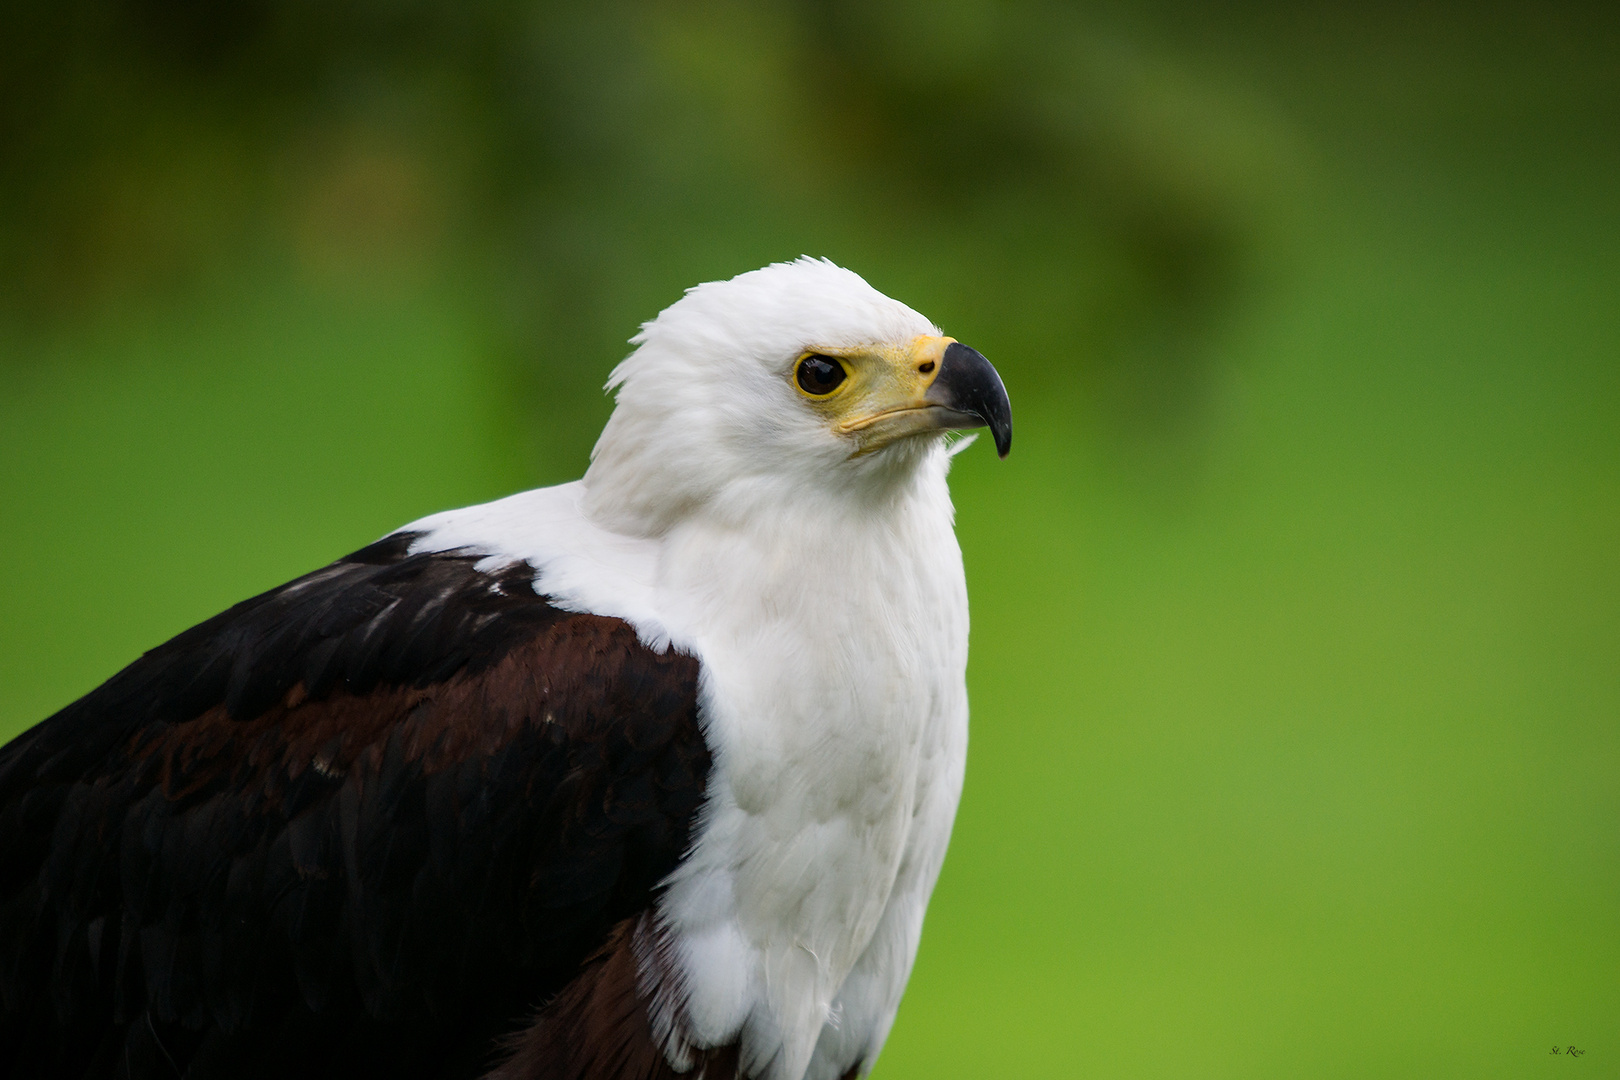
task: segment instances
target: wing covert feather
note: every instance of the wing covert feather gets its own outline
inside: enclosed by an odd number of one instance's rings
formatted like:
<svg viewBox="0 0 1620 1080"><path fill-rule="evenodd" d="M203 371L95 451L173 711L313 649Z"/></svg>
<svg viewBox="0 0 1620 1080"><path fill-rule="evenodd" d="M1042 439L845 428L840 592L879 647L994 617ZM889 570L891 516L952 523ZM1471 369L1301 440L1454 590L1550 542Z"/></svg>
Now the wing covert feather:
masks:
<svg viewBox="0 0 1620 1080"><path fill-rule="evenodd" d="M0 1076L477 1075L492 1059L499 1041L576 975L617 923L640 912L687 847L711 762L696 716L698 661L677 651L652 652L622 620L560 610L532 592L530 567L480 573L475 553L412 555L402 534L237 606L164 644L0 750Z"/></svg>

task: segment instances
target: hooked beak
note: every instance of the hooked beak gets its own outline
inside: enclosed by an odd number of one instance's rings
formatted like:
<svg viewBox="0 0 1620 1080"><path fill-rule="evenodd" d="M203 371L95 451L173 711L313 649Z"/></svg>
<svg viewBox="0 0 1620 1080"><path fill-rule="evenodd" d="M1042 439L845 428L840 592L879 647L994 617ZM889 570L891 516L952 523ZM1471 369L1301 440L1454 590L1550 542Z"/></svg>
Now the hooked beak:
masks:
<svg viewBox="0 0 1620 1080"><path fill-rule="evenodd" d="M942 412L937 427L959 429L988 426L999 456L1004 459L1010 451L1012 428L1009 398L998 372L981 353L954 340L944 350L938 373L923 397L926 402Z"/></svg>

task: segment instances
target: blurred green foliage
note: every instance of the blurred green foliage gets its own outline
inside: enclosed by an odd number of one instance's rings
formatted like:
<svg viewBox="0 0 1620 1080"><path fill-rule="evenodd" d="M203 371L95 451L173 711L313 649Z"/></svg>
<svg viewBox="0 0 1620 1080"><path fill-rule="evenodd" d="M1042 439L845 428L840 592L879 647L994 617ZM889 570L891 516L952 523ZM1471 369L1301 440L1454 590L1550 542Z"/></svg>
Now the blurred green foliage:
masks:
<svg viewBox="0 0 1620 1080"><path fill-rule="evenodd" d="M538 3L403 3L31 2L12 18L0 137L7 153L4 269L15 315L76 313L85 302L156 285L185 288L252 253L330 276L362 278L407 268L471 276L531 409L547 408L532 459L559 478L572 473L607 412L595 387L631 329L688 285L816 247L911 295L923 289L957 309L973 300L1011 336L1013 371L1055 390L1100 378L1132 414L1184 413L1205 387L1197 337L1236 285L1282 149L1263 119L1224 104L1070 10L982 5ZM1056 309L1072 322L1067 369L1017 359L1041 349L1040 315Z"/></svg>
<svg viewBox="0 0 1620 1080"><path fill-rule="evenodd" d="M0 10L0 554L0 734L23 729L182 627L433 510L577 475L610 404L598 389L634 328L693 284L808 251L853 267L996 360L1016 403L1019 449L1005 464L978 448L960 458L954 481L974 603L974 736L967 795L912 987L879 1076L1518 1077L1548 1066L1618 1076L1620 1016L1620 440L1620 19L1605 5L1042 4L1005 2L462 3L278 0L17 0ZM1577 1065L1546 1051L1573 1042L1589 1052Z"/></svg>

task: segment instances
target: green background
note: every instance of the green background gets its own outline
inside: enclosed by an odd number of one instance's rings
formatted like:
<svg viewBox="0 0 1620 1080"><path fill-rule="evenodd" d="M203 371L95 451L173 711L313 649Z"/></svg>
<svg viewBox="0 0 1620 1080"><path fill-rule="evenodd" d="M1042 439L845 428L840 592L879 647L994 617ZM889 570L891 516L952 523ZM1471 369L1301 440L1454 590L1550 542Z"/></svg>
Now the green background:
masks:
<svg viewBox="0 0 1620 1080"><path fill-rule="evenodd" d="M952 476L973 604L973 731L966 794L910 990L878 1077L1620 1077L1620 24L1602 5L799 3L424 4L22 0L0 15L0 707L0 735L21 731L181 628L428 512L578 475L610 405L598 389L635 328L690 285L807 252L849 265L990 356L1006 375L1019 431L1009 461L974 446Z"/></svg>

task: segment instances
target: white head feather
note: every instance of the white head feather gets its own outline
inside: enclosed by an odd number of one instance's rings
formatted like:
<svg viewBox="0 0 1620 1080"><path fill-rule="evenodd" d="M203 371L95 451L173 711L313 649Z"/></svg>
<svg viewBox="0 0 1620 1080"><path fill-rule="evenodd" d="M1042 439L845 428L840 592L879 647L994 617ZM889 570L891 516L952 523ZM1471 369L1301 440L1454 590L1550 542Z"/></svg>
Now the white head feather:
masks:
<svg viewBox="0 0 1620 1080"><path fill-rule="evenodd" d="M585 479L587 512L609 529L633 535L656 535L695 506L733 501L752 510L755 498L775 492L803 497L815 490L860 492L896 472L896 457L912 459L939 443L939 439L904 440L885 454L851 459L849 448L792 389L793 365L806 351L903 342L940 331L919 313L877 291L857 274L827 261L806 257L691 288L631 339L638 348L613 371L607 386L617 392L615 410L597 443Z"/></svg>

